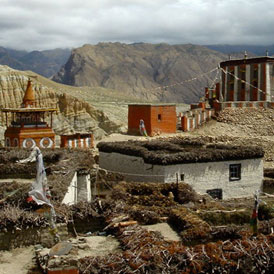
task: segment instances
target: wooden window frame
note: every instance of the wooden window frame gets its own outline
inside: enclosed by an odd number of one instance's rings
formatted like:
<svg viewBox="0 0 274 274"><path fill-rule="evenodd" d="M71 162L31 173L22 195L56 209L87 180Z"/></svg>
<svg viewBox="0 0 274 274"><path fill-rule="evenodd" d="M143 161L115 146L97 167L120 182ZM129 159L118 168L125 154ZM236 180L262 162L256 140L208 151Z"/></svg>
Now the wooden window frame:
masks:
<svg viewBox="0 0 274 274"><path fill-rule="evenodd" d="M241 180L241 164L230 164L229 167L229 181L237 181Z"/></svg>

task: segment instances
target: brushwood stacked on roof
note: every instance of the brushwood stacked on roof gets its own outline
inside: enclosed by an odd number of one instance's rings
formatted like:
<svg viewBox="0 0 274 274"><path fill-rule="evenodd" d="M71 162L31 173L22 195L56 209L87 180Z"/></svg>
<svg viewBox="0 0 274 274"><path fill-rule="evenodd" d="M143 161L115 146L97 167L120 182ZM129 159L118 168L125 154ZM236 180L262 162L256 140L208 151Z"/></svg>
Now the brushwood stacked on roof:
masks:
<svg viewBox="0 0 274 274"><path fill-rule="evenodd" d="M222 143L218 144L208 143L200 139L182 138L170 138L166 140L138 141L116 142L102 142L97 145L99 151L110 153L114 152L126 155L141 157L145 163L161 165L166 165L187 163L221 161L236 160L257 158L261 158L264 156L264 152L262 148L258 146L241 146L229 145Z"/></svg>

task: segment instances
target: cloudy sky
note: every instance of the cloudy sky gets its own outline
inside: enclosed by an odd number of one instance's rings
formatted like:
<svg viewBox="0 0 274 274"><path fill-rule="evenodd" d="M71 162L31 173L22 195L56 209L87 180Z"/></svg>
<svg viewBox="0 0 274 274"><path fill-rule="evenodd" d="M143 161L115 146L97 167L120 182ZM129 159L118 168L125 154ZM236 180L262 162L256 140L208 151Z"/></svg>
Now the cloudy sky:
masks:
<svg viewBox="0 0 274 274"><path fill-rule="evenodd" d="M0 46L18 49L33 50L53 49L59 47L64 48L79 47L86 43L95 44L99 42L123 42L128 43L139 42L181 44L189 43L198 44L254 44L265 45L274 44L274 0L268 0L0 0Z"/></svg>

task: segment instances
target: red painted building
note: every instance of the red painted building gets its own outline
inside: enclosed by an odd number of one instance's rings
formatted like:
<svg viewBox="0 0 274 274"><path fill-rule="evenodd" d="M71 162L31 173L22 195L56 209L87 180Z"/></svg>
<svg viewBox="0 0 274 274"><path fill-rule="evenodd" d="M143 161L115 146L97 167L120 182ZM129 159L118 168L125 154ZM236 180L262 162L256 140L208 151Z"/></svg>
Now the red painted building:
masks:
<svg viewBox="0 0 274 274"><path fill-rule="evenodd" d="M176 111L176 104L133 104L128 106L128 133L135 135L140 135L139 125L141 120L143 120L145 125L146 130L148 135L151 136L157 135L163 133L176 133L176 124L177 120Z"/></svg>
<svg viewBox="0 0 274 274"><path fill-rule="evenodd" d="M10 147L32 147L36 146L44 148L53 148L55 145L55 134L52 129L52 114L58 109L52 108L40 108L36 106L35 95L32 86L30 79L20 108L5 108L1 110L6 114L6 124L7 128L4 134L5 140L5 146ZM45 115L49 112L51 119L51 123L49 126L45 121Z"/></svg>
<svg viewBox="0 0 274 274"><path fill-rule="evenodd" d="M222 86L221 91L224 101L272 101L272 96L274 95L273 82L274 75L273 74L273 70L274 58L266 56L264 57L247 58L235 60L230 60L223 62L221 62L220 66L225 72L222 73Z"/></svg>
<svg viewBox="0 0 274 274"><path fill-rule="evenodd" d="M261 57L249 58L246 57L242 59L228 60L220 63L221 73L222 78L220 83L217 83L214 89L205 88L205 98L216 111L220 111L225 108L230 107L274 107L274 58L267 56Z"/></svg>

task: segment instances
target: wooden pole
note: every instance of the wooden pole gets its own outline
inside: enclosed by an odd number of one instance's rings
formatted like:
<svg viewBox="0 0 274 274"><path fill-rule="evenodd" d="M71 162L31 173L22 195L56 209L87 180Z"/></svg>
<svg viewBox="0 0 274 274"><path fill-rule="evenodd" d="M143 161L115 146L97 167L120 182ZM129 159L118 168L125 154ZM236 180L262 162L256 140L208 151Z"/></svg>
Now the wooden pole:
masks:
<svg viewBox="0 0 274 274"><path fill-rule="evenodd" d="M52 129L53 122L52 111L51 114L51 127Z"/></svg>

